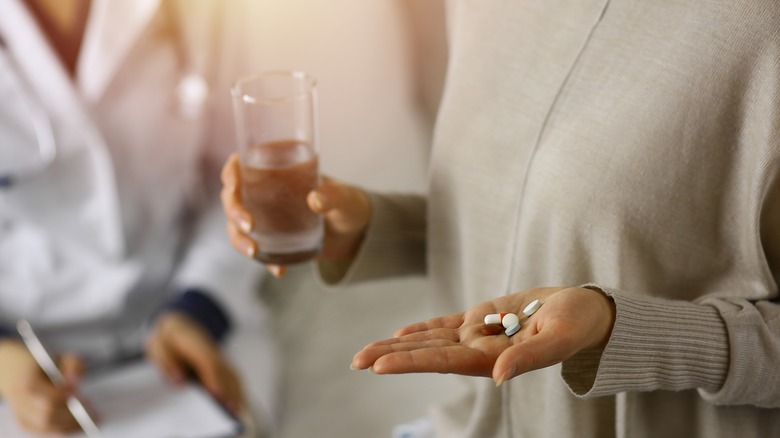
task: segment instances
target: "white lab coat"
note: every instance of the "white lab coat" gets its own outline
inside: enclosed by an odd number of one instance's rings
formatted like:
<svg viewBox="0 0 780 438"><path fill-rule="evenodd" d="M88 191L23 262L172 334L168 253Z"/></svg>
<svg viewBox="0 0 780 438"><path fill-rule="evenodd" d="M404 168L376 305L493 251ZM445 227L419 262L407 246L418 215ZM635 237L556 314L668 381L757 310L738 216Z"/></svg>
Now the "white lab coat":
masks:
<svg viewBox="0 0 780 438"><path fill-rule="evenodd" d="M145 325L159 305L183 287L199 287L209 291L236 316L249 322L264 318L251 300L263 268L239 255L230 247L217 197L219 167L234 146L228 83L249 71L238 66L247 54L241 52L242 15L237 1L93 0L74 81L69 78L21 0L0 1L0 85L12 70L26 83L31 98L49 115L58 152L50 166L0 191L0 323L10 327L18 317L28 318L57 350L75 350L97 360L110 359L141 347ZM20 111L12 107L14 99L2 99L0 110L0 148L22 145L26 150L0 152L2 160L19 160L19 166L37 151L36 140L29 127L11 132ZM14 167L14 162L4 162L0 168ZM196 223L189 234L188 223ZM206 95L202 79L208 84Z"/></svg>

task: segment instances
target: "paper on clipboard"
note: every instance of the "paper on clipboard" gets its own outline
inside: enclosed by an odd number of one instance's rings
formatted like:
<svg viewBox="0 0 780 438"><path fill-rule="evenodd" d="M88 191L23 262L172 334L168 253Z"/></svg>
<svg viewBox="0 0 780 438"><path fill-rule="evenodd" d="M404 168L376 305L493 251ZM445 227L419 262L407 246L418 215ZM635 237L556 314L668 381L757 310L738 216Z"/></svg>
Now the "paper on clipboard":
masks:
<svg viewBox="0 0 780 438"><path fill-rule="evenodd" d="M228 438L240 435L242 427L240 423L226 412L202 387L194 383L177 386L169 383L155 366L146 361L138 361L85 381L80 390L81 396L90 403L96 413L103 438ZM9 405L0 403L0 436L6 438L40 438L23 430L18 426ZM67 438L85 438L85 434L72 434Z"/></svg>

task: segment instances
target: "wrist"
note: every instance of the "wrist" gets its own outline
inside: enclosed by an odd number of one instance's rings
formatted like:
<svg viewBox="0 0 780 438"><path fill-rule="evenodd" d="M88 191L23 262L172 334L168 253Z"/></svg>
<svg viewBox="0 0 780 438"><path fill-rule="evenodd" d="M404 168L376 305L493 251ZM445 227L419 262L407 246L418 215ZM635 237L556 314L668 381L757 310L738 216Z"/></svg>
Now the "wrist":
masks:
<svg viewBox="0 0 780 438"><path fill-rule="evenodd" d="M318 270L323 281L327 284L337 284L344 278L357 257L366 235L366 230L364 229L358 233L348 236L341 236L336 239L326 240L323 251L317 260Z"/></svg>
<svg viewBox="0 0 780 438"><path fill-rule="evenodd" d="M613 299L600 288L592 285L586 285L581 287L594 293L598 297L597 304L598 311L597 312L598 317L596 333L597 333L594 341L588 350L603 350L608 343L612 333L616 317L616 307Z"/></svg>
<svg viewBox="0 0 780 438"><path fill-rule="evenodd" d="M158 334L162 336L166 336L170 333L175 332L183 327L200 326L194 320L194 319L185 313L177 310L168 310L159 315L156 321L155 327Z"/></svg>
<svg viewBox="0 0 780 438"><path fill-rule="evenodd" d="M348 271L353 261L321 259L318 262L318 270L320 276L325 283L330 285L339 283L344 277Z"/></svg>

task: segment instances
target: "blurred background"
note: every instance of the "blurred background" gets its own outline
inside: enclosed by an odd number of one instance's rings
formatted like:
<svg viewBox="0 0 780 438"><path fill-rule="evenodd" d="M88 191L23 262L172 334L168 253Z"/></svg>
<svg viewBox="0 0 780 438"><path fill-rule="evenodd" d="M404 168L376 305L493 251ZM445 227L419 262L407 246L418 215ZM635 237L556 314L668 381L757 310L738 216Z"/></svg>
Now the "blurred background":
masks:
<svg viewBox="0 0 780 438"><path fill-rule="evenodd" d="M288 0L257 2L251 43L248 47L257 63L256 69L301 69L317 78L320 103L320 133L323 172L335 178L373 190L424 193L426 189L426 170L436 111L441 97L447 57L444 0ZM392 336L393 332L404 325L434 316L425 278L407 278L362 284L339 290L324 290L316 280L311 265L293 267L283 279L268 278L260 294L273 313L275 335L281 350L280 400L276 435L281 438L320 437L390 437L394 425L423 417L429 405L455 397L461 389L458 377L437 375L378 376L348 369L353 355L367 343Z"/></svg>
<svg viewBox="0 0 780 438"><path fill-rule="evenodd" d="M282 1L260 1L254 6L251 42L245 47L256 71L272 69L298 69L313 74L319 85L321 146L324 171L336 177L371 188L422 191L425 185L425 169L432 127L446 65L446 49L443 0L375 0L368 2L356 0L335 0L324 2L313 0L286 0Z"/></svg>

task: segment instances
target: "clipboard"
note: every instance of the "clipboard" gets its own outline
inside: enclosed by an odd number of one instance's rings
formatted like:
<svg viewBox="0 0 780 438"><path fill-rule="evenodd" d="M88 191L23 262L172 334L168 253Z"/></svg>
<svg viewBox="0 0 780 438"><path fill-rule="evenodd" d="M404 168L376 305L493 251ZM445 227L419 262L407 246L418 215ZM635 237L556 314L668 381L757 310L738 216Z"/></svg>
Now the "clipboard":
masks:
<svg viewBox="0 0 780 438"><path fill-rule="evenodd" d="M202 386L195 382L188 382L180 386L169 383L154 364L144 360L137 360L87 378L80 388L80 396L91 404L103 438L221 438L235 438L244 434L244 425L216 401ZM5 402L0 407L0 436L7 438L40 438L18 426L12 411ZM87 438L83 433L67 435L68 438Z"/></svg>

